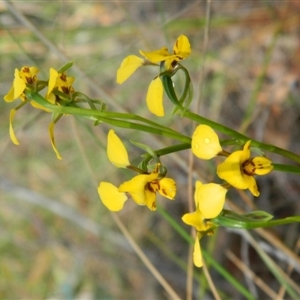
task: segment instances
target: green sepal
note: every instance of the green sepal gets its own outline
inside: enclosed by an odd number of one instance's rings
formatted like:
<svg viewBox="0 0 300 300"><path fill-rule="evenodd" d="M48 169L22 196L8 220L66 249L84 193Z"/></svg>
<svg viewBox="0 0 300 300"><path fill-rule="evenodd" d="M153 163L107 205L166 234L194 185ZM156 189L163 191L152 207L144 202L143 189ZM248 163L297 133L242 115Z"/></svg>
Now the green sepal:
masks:
<svg viewBox="0 0 300 300"><path fill-rule="evenodd" d="M61 73L62 73L66 71L70 68L72 67L73 63L71 60L70 62L68 62L65 64L56 72Z"/></svg>
<svg viewBox="0 0 300 300"><path fill-rule="evenodd" d="M146 145L142 143L137 142L130 140L131 143L136 146L144 150L158 163L159 163L159 159L157 155L153 149L147 145Z"/></svg>

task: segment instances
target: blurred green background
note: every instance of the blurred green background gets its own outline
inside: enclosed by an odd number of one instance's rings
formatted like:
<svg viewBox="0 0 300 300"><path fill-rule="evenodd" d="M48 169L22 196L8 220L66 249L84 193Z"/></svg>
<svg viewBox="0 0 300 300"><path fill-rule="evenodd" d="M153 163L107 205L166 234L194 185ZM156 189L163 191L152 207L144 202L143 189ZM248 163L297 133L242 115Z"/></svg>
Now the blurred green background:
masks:
<svg viewBox="0 0 300 300"><path fill-rule="evenodd" d="M192 135L194 124L177 116L160 118L150 115L144 103L148 84L156 74L153 68L142 68L121 86L115 83L116 71L125 55L138 54L139 49L150 51L166 45L171 50L176 39L181 33L189 37L192 47L192 55L182 63L190 71L195 91L195 101L191 108L206 117L241 131L256 139L300 153L300 40L300 1L211 1L209 19L207 18L207 1L120 1L22 1L0 1L0 98L10 89L15 68L34 64L40 69L41 77L47 78L50 66L57 69L68 61L74 61L74 66L68 73L76 78L74 88L92 97L102 99L110 110L132 112L169 126L187 135ZM3 99L0 103L0 149L1 153L0 186L0 299L168 299L167 295L133 251L112 220L111 215L99 200L96 188L99 181L106 180L118 184L132 175L112 166L107 160L105 148L108 127L104 125L93 127L91 122L70 116L62 117L55 129L56 143L64 160L58 161L51 147L47 129L51 115L34 110L29 104L18 111L13 125L21 145L13 145L9 137L9 112L17 103L6 103ZM146 254L181 298L185 298L188 246L162 217L128 201L119 215ZM255 279L248 279L231 254L237 257L277 294L281 286L248 243L243 233L221 229L214 237L203 242L203 247L257 298L268 299L273 295L259 287ZM253 200L248 193L230 191L229 198L232 203L247 211L254 208L264 209L276 217L284 217L300 213L299 195L300 191L299 177L276 172L257 180L262 196ZM290 225L268 231L282 241L281 246L273 244L258 233L252 232L260 248L271 256L287 275L290 262L294 268L289 277L299 283L300 261L297 253L299 246L299 225ZM174 203L159 197L158 201L185 229L189 230L181 221L181 216L188 211L188 185L187 181L189 150L162 158L169 175L177 181L178 194ZM125 143L132 161L138 163L141 152L128 139L147 143L155 149L174 144L170 139L115 128ZM241 295L212 268L211 277L225 299L244 299ZM195 160L195 178L208 182L215 179L215 163ZM199 299L199 291L210 299L211 295L199 270L194 285L194 298ZM292 163L275 156L270 156L278 163ZM165 101L166 111L172 112L172 104ZM205 46L205 34L209 23L208 40ZM292 249L293 257L284 247Z"/></svg>

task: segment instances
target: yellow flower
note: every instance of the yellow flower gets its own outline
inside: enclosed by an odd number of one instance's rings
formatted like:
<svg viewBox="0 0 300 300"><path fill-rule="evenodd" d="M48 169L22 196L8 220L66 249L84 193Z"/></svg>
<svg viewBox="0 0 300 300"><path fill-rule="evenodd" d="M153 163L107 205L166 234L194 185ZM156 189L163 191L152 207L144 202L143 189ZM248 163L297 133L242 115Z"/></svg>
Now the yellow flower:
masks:
<svg viewBox="0 0 300 300"><path fill-rule="evenodd" d="M23 101L27 100L25 98L24 92L26 88L27 84L33 86L34 84L37 80L37 75L39 71L36 67L31 67L23 66L20 71L17 69L15 69L14 78L13 84L9 92L4 96L4 100L7 102L11 102L17 99L17 98L21 98L22 102Z"/></svg>
<svg viewBox="0 0 300 300"><path fill-rule="evenodd" d="M194 197L196 209L194 212L185 214L182 218L183 222L195 228L197 232L197 235L194 246L194 255L193 253L194 264L198 267L202 267L202 257L200 244L200 240L202 236L211 233L206 233L212 228L212 224L205 219L211 219L216 217L219 215L223 208L227 191L227 189L220 185L212 183L207 184L203 184L197 180L196 185L195 193Z"/></svg>
<svg viewBox="0 0 300 300"><path fill-rule="evenodd" d="M10 137L12 141L15 145L19 145L19 142L14 132L13 127L13 121L16 113L22 106L26 104L27 99L24 93L27 86L33 87L37 81L37 75L39 71L36 67L31 67L25 66L20 69L22 70L15 69L13 83L11 88L8 93L4 97L5 102L12 102L19 98L23 101L20 105L10 111L10 122L9 131ZM34 105L33 101L31 101L31 104Z"/></svg>
<svg viewBox="0 0 300 300"><path fill-rule="evenodd" d="M192 139L191 146L193 154L199 158L203 159L208 160L214 157L219 153L223 151L220 145L218 136L212 128L206 125L198 125L193 134Z"/></svg>
<svg viewBox="0 0 300 300"><path fill-rule="evenodd" d="M122 62L120 67L117 72L117 83L121 84L126 80L141 66L145 65L163 63L164 70L173 70L176 66L178 62L186 58L190 55L191 51L191 47L188 39L185 35L180 35L176 41L173 48L173 53L169 53L168 49L165 46L160 49L149 52L147 52L140 50L140 54L146 58L146 61L138 56L132 55L127 56ZM146 101L148 108L153 114L160 117L164 116L163 99L163 85L158 75L152 81L150 84L147 92Z"/></svg>
<svg viewBox="0 0 300 300"><path fill-rule="evenodd" d="M57 102L57 98L59 101L59 96L55 95L54 90L56 90L62 93L67 96L70 96L74 91L72 84L74 83L75 79L74 77L67 77L65 73L60 73L51 67L50 70L48 85L48 90L46 95L46 99L51 103L54 104Z"/></svg>
<svg viewBox="0 0 300 300"><path fill-rule="evenodd" d="M155 171L153 173L147 174L141 174L134 177L130 180L123 183L118 188L109 183L105 182L100 182L98 189L99 195L103 203L109 210L114 211L118 211L122 209L125 201L127 200L127 195L129 195L137 204L142 206L146 205L150 210L156 210L156 194L157 192L168 199L173 200L176 194L176 185L174 180L170 178L164 178L158 179L159 173Z"/></svg>
<svg viewBox="0 0 300 300"><path fill-rule="evenodd" d="M114 130L111 129L108 134L107 143L107 154L110 161L111 162L117 167L121 168L125 168L130 165L130 164L127 151L124 145L118 136L115 134Z"/></svg>
<svg viewBox="0 0 300 300"><path fill-rule="evenodd" d="M10 111L10 124L9 131L11 139L15 145L20 145L15 135L12 124L17 110L21 108L24 105L30 100L30 104L35 108L43 110L47 112L51 112L51 109L46 108L34 101L26 98L25 94L24 94L26 87L34 88L38 82L37 76L36 76L39 71L36 67L28 67L26 66L21 68L21 70L15 69L14 79L13 84L9 92L4 97L5 101L11 102L19 98L23 101L20 105ZM63 73L59 73L51 67L50 74L48 84L48 91L46 95L46 100L53 104L60 104L60 100L64 99L64 101L70 101L71 93L75 91L72 86L74 79L73 77L68 77ZM57 122L62 115L57 115L54 119L50 124L48 130L50 136L51 144L55 152L58 159L62 159L56 147L54 136L54 128Z"/></svg>
<svg viewBox="0 0 300 300"><path fill-rule="evenodd" d="M136 176L120 185L119 192L129 193L134 201L139 205L146 205L151 210L156 210L156 192L169 199L173 201L176 194L176 185L174 180L170 178L166 178L158 179L159 174L156 170L152 173L148 174L141 174Z"/></svg>
<svg viewBox="0 0 300 300"><path fill-rule="evenodd" d="M170 178L160 178L161 174L159 173L160 165L158 163L152 172L140 174L134 177L130 180L123 183L118 188L107 182L100 182L98 189L99 195L104 205L109 209L113 211L118 211L122 209L128 195L139 205L146 205L151 210L156 210L156 192L167 198L173 200L176 194L176 184L174 180ZM127 150L122 142L113 130L109 130L108 137L107 154L110 161L116 166L120 168L127 168L135 170L140 170L130 165Z"/></svg>
<svg viewBox="0 0 300 300"><path fill-rule="evenodd" d="M217 173L220 178L227 181L229 184L238 189L249 189L251 193L255 196L259 196L259 192L254 175L265 175L269 173L273 170L272 161L264 157L260 157L250 158L250 145L251 141L249 141L244 145L243 150L236 151L227 157L224 162L217 166Z"/></svg>
<svg viewBox="0 0 300 300"><path fill-rule="evenodd" d="M60 73L51 67L49 73L48 88L46 98L50 103L60 105L60 102L66 100L64 101L71 102L71 95L74 91L72 85L76 79L73 77L67 77L65 73ZM57 122L62 115L59 115L56 119L49 124L48 130L52 147L58 159L62 159L60 155L56 146L54 135L54 128Z"/></svg>

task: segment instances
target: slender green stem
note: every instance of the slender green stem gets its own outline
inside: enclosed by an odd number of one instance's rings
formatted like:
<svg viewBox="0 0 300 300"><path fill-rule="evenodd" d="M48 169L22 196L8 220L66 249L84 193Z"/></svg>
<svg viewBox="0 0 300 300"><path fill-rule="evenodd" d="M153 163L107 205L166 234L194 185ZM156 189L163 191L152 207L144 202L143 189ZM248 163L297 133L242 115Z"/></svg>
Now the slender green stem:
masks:
<svg viewBox="0 0 300 300"><path fill-rule="evenodd" d="M234 219L229 218L225 216L222 215L213 219L213 223L219 226L221 226L239 229L246 229L265 228L277 226L284 225L292 223L296 223L300 222L300 216L287 217L287 218L277 220L263 221L245 221Z"/></svg>
<svg viewBox="0 0 300 300"><path fill-rule="evenodd" d="M289 173L293 173L300 174L300 167L296 166L287 165L281 164L277 164L273 163L272 165L274 166L274 171L279 171Z"/></svg>
<svg viewBox="0 0 300 300"><path fill-rule="evenodd" d="M53 111L61 114L76 115L82 116L93 120L107 123L118 127L135 129L138 130L152 133L172 138L186 143L190 143L191 138L181 134L169 128L149 120L133 114L121 113L104 111L100 111L91 109L87 109L78 107L64 106L53 105L40 95L35 93L28 93L26 96L41 105ZM132 121L141 122L145 124L140 124Z"/></svg>

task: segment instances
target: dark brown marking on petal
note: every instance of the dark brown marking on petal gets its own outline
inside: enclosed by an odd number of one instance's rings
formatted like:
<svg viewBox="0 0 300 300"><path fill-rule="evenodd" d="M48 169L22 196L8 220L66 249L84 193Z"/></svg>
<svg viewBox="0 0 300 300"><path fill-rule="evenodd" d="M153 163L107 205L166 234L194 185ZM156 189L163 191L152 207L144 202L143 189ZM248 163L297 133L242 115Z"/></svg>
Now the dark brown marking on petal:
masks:
<svg viewBox="0 0 300 300"><path fill-rule="evenodd" d="M60 77L60 78L62 81L67 82L66 74L64 73L62 73Z"/></svg>
<svg viewBox="0 0 300 300"><path fill-rule="evenodd" d="M243 172L244 173L249 176L253 176L254 175L256 170L256 166L251 159L246 161L242 164L242 168Z"/></svg>
<svg viewBox="0 0 300 300"><path fill-rule="evenodd" d="M62 88L62 90L65 94L69 94L70 91L68 87L64 86L60 87Z"/></svg>

